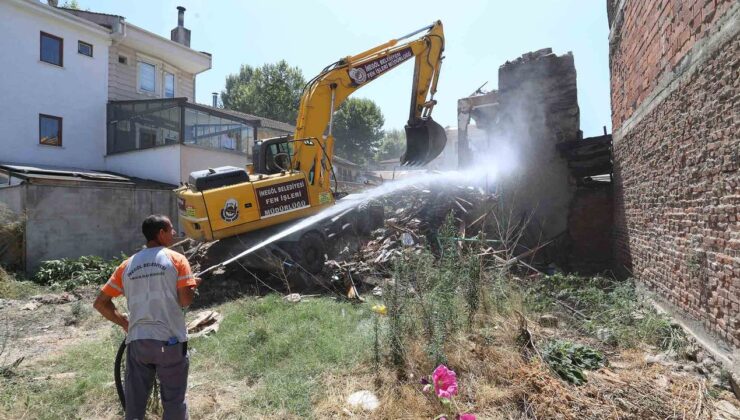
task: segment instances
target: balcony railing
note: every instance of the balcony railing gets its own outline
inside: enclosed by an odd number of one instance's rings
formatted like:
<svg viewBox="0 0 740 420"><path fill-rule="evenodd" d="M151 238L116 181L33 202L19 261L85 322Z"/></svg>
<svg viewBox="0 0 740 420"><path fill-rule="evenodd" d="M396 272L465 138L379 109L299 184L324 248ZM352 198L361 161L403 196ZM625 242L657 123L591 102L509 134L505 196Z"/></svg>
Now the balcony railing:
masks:
<svg viewBox="0 0 740 420"><path fill-rule="evenodd" d="M216 150L237 152L249 155L251 146L256 138L256 129L259 125L259 120L250 120L209 107L187 102L187 98L122 101L112 101L108 103L107 153L112 154L176 144L196 145Z"/></svg>

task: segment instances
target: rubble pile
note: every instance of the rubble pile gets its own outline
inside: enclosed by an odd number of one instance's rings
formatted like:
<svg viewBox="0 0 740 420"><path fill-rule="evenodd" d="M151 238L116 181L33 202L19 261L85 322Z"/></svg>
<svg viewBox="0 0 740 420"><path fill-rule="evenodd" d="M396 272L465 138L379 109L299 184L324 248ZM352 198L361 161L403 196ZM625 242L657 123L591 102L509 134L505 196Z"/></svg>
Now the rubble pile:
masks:
<svg viewBox="0 0 740 420"><path fill-rule="evenodd" d="M496 202L496 195L485 192L482 188L458 186L446 186L438 188L426 189L415 187L410 187L385 197L383 201L385 212L385 222L383 227L373 231L368 241L347 244L334 259L326 261L327 268L335 272L339 271L354 276L362 276L369 284L374 284L373 277L383 277L389 270L394 260L403 254L403 250L419 253L428 246L433 252L438 252L440 239L437 232L448 216L452 214L457 232L456 237L461 240L474 237L484 229L486 216L490 214Z"/></svg>
<svg viewBox="0 0 740 420"><path fill-rule="evenodd" d="M406 251L420 253L427 248L437 256L443 240L472 241L482 231L489 239L497 237L494 233L488 231L498 202L496 194L486 192L483 188L443 183L427 187L411 186L378 199L384 210L382 227L366 233L348 229L328 241L327 258L324 272L309 279L311 283L323 283L322 287L337 281L346 285L361 285L377 286L389 277L393 262ZM185 239L180 244L180 251L187 256L195 273L220 263L242 248L246 248L246 242L242 247L217 241L205 243ZM237 263L209 272L209 277L216 276L219 284L248 283L274 291L282 287L278 274L246 269L243 264ZM452 217L453 231L442 237L437 233L448 217ZM500 260L501 264L513 264L510 260Z"/></svg>

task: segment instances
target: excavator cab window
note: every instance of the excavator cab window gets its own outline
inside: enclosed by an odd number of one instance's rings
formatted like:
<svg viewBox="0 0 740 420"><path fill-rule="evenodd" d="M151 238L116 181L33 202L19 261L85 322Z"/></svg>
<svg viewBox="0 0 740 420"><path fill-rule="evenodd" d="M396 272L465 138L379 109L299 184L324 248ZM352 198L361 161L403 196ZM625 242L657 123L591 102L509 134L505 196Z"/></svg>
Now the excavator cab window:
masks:
<svg viewBox="0 0 740 420"><path fill-rule="evenodd" d="M288 135L283 137L273 138L257 142L253 148L254 168L255 173L263 174L267 175L289 170L291 158L294 154L293 142L289 141Z"/></svg>
<svg viewBox="0 0 740 420"><path fill-rule="evenodd" d="M272 173L276 173L282 171L286 171L290 169L290 159L294 154L292 141L291 143L283 142L279 143L270 144L266 152L267 156L266 162L268 170Z"/></svg>

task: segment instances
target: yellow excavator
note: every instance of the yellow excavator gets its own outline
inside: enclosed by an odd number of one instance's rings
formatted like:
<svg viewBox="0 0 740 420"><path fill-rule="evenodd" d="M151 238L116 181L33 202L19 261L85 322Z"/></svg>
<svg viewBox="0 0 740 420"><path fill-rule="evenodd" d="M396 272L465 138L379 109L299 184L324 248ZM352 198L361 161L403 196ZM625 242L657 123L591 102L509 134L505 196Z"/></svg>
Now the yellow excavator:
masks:
<svg viewBox="0 0 740 420"><path fill-rule="evenodd" d="M391 40L354 56L345 57L330 65L306 84L301 100L294 135L257 141L253 148L253 163L244 168L228 167L214 168L191 173L188 182L177 190L180 223L189 238L205 241L222 240L237 237L242 247L248 242L253 243L271 233L280 225L313 215L334 204L343 194L332 191L334 138L332 132L334 113L349 95L411 58L415 58L409 120L405 127L407 139L406 151L400 158L400 164L415 166L427 164L441 153L446 143L445 130L431 118L444 48L443 23L436 22L400 38ZM323 267L327 236L335 235L328 226L316 226L291 235L279 244L286 256L314 274ZM370 214L356 214L351 220L355 231L368 231ZM345 220L334 224L346 229L348 224ZM419 38L402 42L423 32Z"/></svg>

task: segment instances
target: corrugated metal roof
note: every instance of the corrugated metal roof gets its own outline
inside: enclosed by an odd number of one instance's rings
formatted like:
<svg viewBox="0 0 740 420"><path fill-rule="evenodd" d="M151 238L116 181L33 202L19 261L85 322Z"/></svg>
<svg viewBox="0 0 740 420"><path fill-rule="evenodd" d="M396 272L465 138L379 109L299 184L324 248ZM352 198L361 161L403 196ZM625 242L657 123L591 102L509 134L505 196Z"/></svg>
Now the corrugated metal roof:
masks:
<svg viewBox="0 0 740 420"><path fill-rule="evenodd" d="M6 164L0 163L0 175L21 179L27 182L42 181L52 181L97 184L114 184L122 186L163 190L172 190L178 186L157 181L125 176L121 174L95 171L83 169L36 165L29 165L10 163Z"/></svg>
<svg viewBox="0 0 740 420"><path fill-rule="evenodd" d="M362 166L358 164L336 155L335 154L333 158L336 163L343 164L347 166L351 166L360 167Z"/></svg>
<svg viewBox="0 0 740 420"><path fill-rule="evenodd" d="M11 172L15 175L22 175L32 178L46 178L53 177L53 179L64 179L87 180L114 182L131 182L130 178L106 173L87 170L71 168L66 168L47 166L36 166L13 164L0 164L0 169Z"/></svg>

